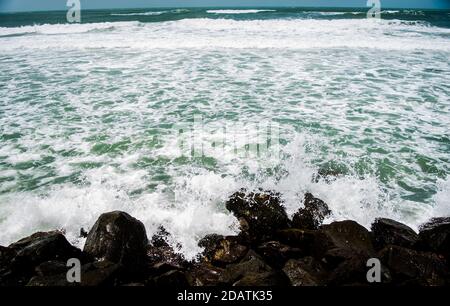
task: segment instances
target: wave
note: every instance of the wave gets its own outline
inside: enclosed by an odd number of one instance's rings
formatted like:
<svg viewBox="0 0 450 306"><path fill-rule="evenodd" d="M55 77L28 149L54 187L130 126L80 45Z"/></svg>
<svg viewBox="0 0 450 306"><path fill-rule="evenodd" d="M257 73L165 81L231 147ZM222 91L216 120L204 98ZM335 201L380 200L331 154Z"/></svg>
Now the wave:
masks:
<svg viewBox="0 0 450 306"><path fill-rule="evenodd" d="M166 13L170 13L170 11L149 11L151 12L135 13L112 13L111 16L156 16L161 15Z"/></svg>
<svg viewBox="0 0 450 306"><path fill-rule="evenodd" d="M157 16L170 13L178 14L187 13L191 11L187 9L173 9L175 10L157 11L140 12L132 13L112 13L111 16Z"/></svg>
<svg viewBox="0 0 450 306"><path fill-rule="evenodd" d="M0 45L0 50L17 49L50 48L123 48L153 49L157 48L168 49L193 48L271 48L284 49L333 48L366 48L400 50L426 49L449 51L450 47L446 38L450 33L450 29L436 27L421 21L346 19L327 20L318 19L237 20L205 18L187 19L154 23L142 23L137 21L100 23L39 25L14 28L0 28L0 39L11 39L9 43ZM42 35L48 35L45 44L36 43ZM61 40L60 35L72 35L70 40ZM7 37L12 35L22 37Z"/></svg>
<svg viewBox="0 0 450 306"><path fill-rule="evenodd" d="M256 10L258 9L249 9L247 10L207 10L206 12L210 14L253 14L265 12L276 12L276 10L266 9Z"/></svg>
<svg viewBox="0 0 450 306"><path fill-rule="evenodd" d="M97 32L117 30L117 29L131 27L139 25L139 22L135 21L131 21L129 22L113 22L97 23L75 24L46 24L30 26L14 27L0 27L0 37L4 37L21 36L33 34L51 35L62 34L79 34L93 32Z"/></svg>

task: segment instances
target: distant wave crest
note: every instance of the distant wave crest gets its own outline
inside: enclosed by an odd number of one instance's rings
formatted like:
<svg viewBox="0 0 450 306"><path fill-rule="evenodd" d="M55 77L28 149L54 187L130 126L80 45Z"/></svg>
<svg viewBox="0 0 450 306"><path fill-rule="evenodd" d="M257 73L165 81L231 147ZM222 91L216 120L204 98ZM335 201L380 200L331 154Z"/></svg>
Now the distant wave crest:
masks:
<svg viewBox="0 0 450 306"><path fill-rule="evenodd" d="M207 13L212 14L252 14L264 12L274 12L277 10L272 10L266 9L268 10L262 10L251 9L247 10L208 10Z"/></svg>

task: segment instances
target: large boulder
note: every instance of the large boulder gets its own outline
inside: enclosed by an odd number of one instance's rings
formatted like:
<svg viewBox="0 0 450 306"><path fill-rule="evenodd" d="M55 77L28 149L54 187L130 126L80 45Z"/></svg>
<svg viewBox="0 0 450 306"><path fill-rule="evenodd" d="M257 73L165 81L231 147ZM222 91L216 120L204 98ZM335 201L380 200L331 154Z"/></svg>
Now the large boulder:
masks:
<svg viewBox="0 0 450 306"><path fill-rule="evenodd" d="M289 246L278 241L269 241L265 242L257 247L256 251L264 260L266 262L272 267L278 269L282 269L288 260L294 258L298 258L303 257L305 253L302 249L294 247Z"/></svg>
<svg viewBox="0 0 450 306"><path fill-rule="evenodd" d="M392 274L393 281L397 284L419 284L435 286L439 286L446 285L446 279L448 284L449 271L445 261L443 258L433 253L417 251L397 246L388 246L379 252L379 257L383 264L384 264L388 267Z"/></svg>
<svg viewBox="0 0 450 306"><path fill-rule="evenodd" d="M121 284L122 265L105 260L100 262L89 263L82 266L80 274L81 278L81 283L67 281L67 272L57 273L59 274L47 273L35 276L28 282L27 286L38 287L43 287L79 286L115 286Z"/></svg>
<svg viewBox="0 0 450 306"><path fill-rule="evenodd" d="M312 257L307 257L300 259L292 259L287 262L284 267L283 270L290 280L291 284L294 286L318 286L325 285L326 281L327 273L321 263Z"/></svg>
<svg viewBox="0 0 450 306"><path fill-rule="evenodd" d="M277 231L275 236L279 242L289 246L295 248L300 251L304 255L312 254L315 250L316 246L315 246L317 238L320 233L319 231L307 230L296 229L290 228L292 229L286 229Z"/></svg>
<svg viewBox="0 0 450 306"><path fill-rule="evenodd" d="M84 251L99 260L105 260L115 263L119 263L126 267L132 268L136 268L144 265L146 254L146 249L148 241L144 225L139 221L125 212L115 211L107 213L101 215L92 228L89 233L85 244Z"/></svg>
<svg viewBox="0 0 450 306"><path fill-rule="evenodd" d="M280 199L280 195L272 192L253 193L246 193L244 191L233 194L226 204L226 208L230 211L237 217L241 224L241 237L242 237L252 243L270 240L270 239L277 230L288 228L290 224L290 221Z"/></svg>
<svg viewBox="0 0 450 306"><path fill-rule="evenodd" d="M224 269L219 267L215 266L208 262L198 262L200 263L195 263L190 267L188 268L187 273L187 277L188 281L191 286L212 286L221 284L220 278L222 274Z"/></svg>
<svg viewBox="0 0 450 306"><path fill-rule="evenodd" d="M9 248L16 252L16 257L20 258L24 261L26 261L29 266L34 267L44 262L52 260L61 261L66 261L71 258L77 258L81 260L85 258L85 256L81 251L70 244L62 233L58 231L53 231L49 232L38 232L32 235L22 239L10 245Z"/></svg>
<svg viewBox="0 0 450 306"><path fill-rule="evenodd" d="M319 235L316 235L315 246L315 251L329 259L342 260L357 256L364 258L368 258L374 255L375 251L372 242L372 238L370 232L364 227L353 221L342 221L338 222L334 222L328 225L321 226Z"/></svg>
<svg viewBox="0 0 450 306"><path fill-rule="evenodd" d="M199 246L204 248L204 257L213 264L219 266L224 266L231 263L238 261L245 256L248 250L248 247L240 243L240 239L235 236L225 236L214 234L205 236L199 243Z"/></svg>
<svg viewBox="0 0 450 306"><path fill-rule="evenodd" d="M326 203L319 199L314 197L311 193L306 193L304 199L304 208L300 208L298 212L293 215L292 222L292 227L302 229L309 229L314 230L319 228L325 218L331 215L331 211Z"/></svg>
<svg viewBox="0 0 450 306"><path fill-rule="evenodd" d="M393 220L384 218L379 218L374 221L371 227L374 239L374 244L377 249L381 249L388 245L396 245L408 248L413 248L417 242L419 237L415 231L409 227L403 224Z"/></svg>
<svg viewBox="0 0 450 306"><path fill-rule="evenodd" d="M450 262L450 216L445 218L435 218L426 223L420 227L419 236L419 244L423 249L435 252L446 256L448 261Z"/></svg>
<svg viewBox="0 0 450 306"><path fill-rule="evenodd" d="M239 263L227 265L220 278L220 282L225 284L237 286L272 286L287 285L289 284L289 280L285 274L281 271L275 270L262 260L262 258L251 249Z"/></svg>

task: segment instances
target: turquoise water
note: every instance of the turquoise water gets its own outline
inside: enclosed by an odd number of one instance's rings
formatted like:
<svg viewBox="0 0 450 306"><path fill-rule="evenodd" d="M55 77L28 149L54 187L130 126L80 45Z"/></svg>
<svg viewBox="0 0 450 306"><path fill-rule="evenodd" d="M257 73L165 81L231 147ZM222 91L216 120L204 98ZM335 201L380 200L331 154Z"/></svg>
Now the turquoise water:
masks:
<svg viewBox="0 0 450 306"><path fill-rule="evenodd" d="M432 216L449 214L450 166L450 35L449 12L385 10L380 21L366 19L364 10L273 9L267 10L170 9L150 10L82 11L82 24L65 24L65 12L0 14L0 244L6 244L37 230L64 229L72 242L83 244L78 237L80 227L89 228L101 212L118 209L127 211L144 222L150 236L161 223L173 234L173 243L181 243L181 251L190 257L198 251L197 240L207 233L231 233L237 230L236 220L223 208L226 198L240 187L273 189L281 191L289 214L300 208L304 192L312 192L326 201L335 213L328 221L351 218L367 226L378 216L396 218L415 227ZM279 129L279 153L274 145L266 152L254 154L245 150L265 141L258 138L258 129L270 125ZM203 144L203 156L193 156L189 150L191 134L178 135L179 125L187 126ZM331 180L317 179L317 173L336 173ZM195 128L195 117L203 119L203 129Z"/></svg>

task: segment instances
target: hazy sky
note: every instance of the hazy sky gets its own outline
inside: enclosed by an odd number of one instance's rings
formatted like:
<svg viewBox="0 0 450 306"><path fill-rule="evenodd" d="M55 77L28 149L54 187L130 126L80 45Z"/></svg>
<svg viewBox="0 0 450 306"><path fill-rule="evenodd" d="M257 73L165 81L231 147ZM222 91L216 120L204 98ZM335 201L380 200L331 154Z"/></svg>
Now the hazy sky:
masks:
<svg viewBox="0 0 450 306"><path fill-rule="evenodd" d="M340 6L355 7L366 7L367 0L271 0L178 0L80 0L83 9L110 8L131 8L160 7L181 7L194 6L207 7L215 6L219 7L229 6L233 7L242 6L321 6L336 7ZM65 10L67 0L0 0L0 11L24 11L47 10ZM382 7L389 8L443 8L450 9L450 0L381 0Z"/></svg>

